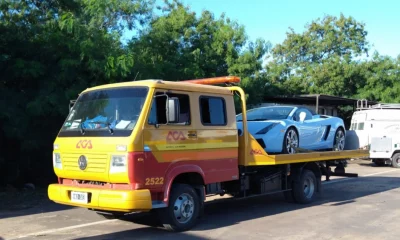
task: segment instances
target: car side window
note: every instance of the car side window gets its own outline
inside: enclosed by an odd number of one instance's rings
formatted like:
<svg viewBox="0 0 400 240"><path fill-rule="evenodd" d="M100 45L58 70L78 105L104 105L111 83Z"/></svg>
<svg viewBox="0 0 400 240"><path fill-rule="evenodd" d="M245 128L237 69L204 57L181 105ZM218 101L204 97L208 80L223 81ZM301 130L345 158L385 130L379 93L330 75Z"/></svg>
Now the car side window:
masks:
<svg viewBox="0 0 400 240"><path fill-rule="evenodd" d="M306 114L306 116L304 120L310 120L312 119L312 115L310 111L305 108L300 108L294 113L293 118L293 120L296 121L300 121L300 114L301 112L305 112Z"/></svg>

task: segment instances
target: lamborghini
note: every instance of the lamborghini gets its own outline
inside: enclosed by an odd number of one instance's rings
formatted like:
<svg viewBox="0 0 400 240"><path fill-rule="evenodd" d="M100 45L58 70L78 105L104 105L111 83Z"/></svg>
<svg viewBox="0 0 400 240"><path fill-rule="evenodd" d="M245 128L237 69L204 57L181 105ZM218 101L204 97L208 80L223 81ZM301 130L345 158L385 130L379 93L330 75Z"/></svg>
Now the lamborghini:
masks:
<svg viewBox="0 0 400 240"><path fill-rule="evenodd" d="M267 153L275 153L292 154L303 150L320 151L329 150L340 151L344 150L345 144L345 136L346 132L343 120L338 117L317 114L309 108L301 106L269 106L251 109L247 111L247 125L249 133L253 135ZM236 117L237 124L239 131L243 132L242 118L242 114L238 114Z"/></svg>

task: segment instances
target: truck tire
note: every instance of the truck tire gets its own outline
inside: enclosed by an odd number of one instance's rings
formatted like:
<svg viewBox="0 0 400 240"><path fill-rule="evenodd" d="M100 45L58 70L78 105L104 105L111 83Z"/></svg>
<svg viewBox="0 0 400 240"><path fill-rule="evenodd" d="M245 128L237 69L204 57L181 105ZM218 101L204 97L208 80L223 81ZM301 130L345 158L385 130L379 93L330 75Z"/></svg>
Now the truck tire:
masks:
<svg viewBox="0 0 400 240"><path fill-rule="evenodd" d="M196 225L200 210L200 199L194 188L192 186L185 184L173 184L170 194L168 207L159 210L159 218L162 224L167 230L176 232L185 231L190 229Z"/></svg>
<svg viewBox="0 0 400 240"><path fill-rule="evenodd" d="M395 153L392 158L392 167L396 168L400 168L400 153Z"/></svg>
<svg viewBox="0 0 400 240"><path fill-rule="evenodd" d="M317 180L315 174L311 171L307 169L304 169L301 174L300 179L299 181L295 181L293 185L293 196L295 200L297 203L306 204L310 203L314 200L316 193L315 195L317 188Z"/></svg>

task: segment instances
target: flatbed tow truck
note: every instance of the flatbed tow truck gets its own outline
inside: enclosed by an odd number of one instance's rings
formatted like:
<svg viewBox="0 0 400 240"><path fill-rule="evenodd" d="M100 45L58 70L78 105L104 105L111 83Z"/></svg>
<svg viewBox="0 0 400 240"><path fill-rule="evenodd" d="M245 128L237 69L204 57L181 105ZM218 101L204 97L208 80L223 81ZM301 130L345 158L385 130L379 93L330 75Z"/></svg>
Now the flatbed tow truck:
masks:
<svg viewBox="0 0 400 240"><path fill-rule="evenodd" d="M92 210L107 218L117 218L125 214L154 211L165 228L174 231L184 231L192 228L202 214L206 197L228 194L235 198L244 198L282 192L288 200L303 204L311 203L317 194L321 192L321 179L324 175L329 182L329 176L340 176L357 177L357 174L346 173L343 160L368 156L368 150L358 150L332 151L269 155L251 134L247 131L246 102L245 91L234 84L240 82L240 78L232 76L181 81L145 80L104 85L86 89L71 106L69 114L54 142L53 160L54 170L59 182L48 186L48 195L51 200L58 203L85 208ZM243 132L237 128L234 98L235 94L241 99Z"/></svg>

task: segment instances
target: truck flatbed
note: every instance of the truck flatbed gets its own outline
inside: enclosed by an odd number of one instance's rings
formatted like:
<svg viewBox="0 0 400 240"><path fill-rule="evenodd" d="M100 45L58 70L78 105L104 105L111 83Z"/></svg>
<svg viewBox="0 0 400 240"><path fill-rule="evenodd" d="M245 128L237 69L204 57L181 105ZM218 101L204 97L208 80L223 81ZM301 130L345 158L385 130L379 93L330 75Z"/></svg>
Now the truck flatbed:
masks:
<svg viewBox="0 0 400 240"><path fill-rule="evenodd" d="M309 162L335 160L343 160L348 159L368 156L369 154L368 150L347 150L343 151L330 151L314 152L302 153L290 154L268 155L264 155L255 161L249 161L248 165L250 166L271 165L288 164Z"/></svg>

